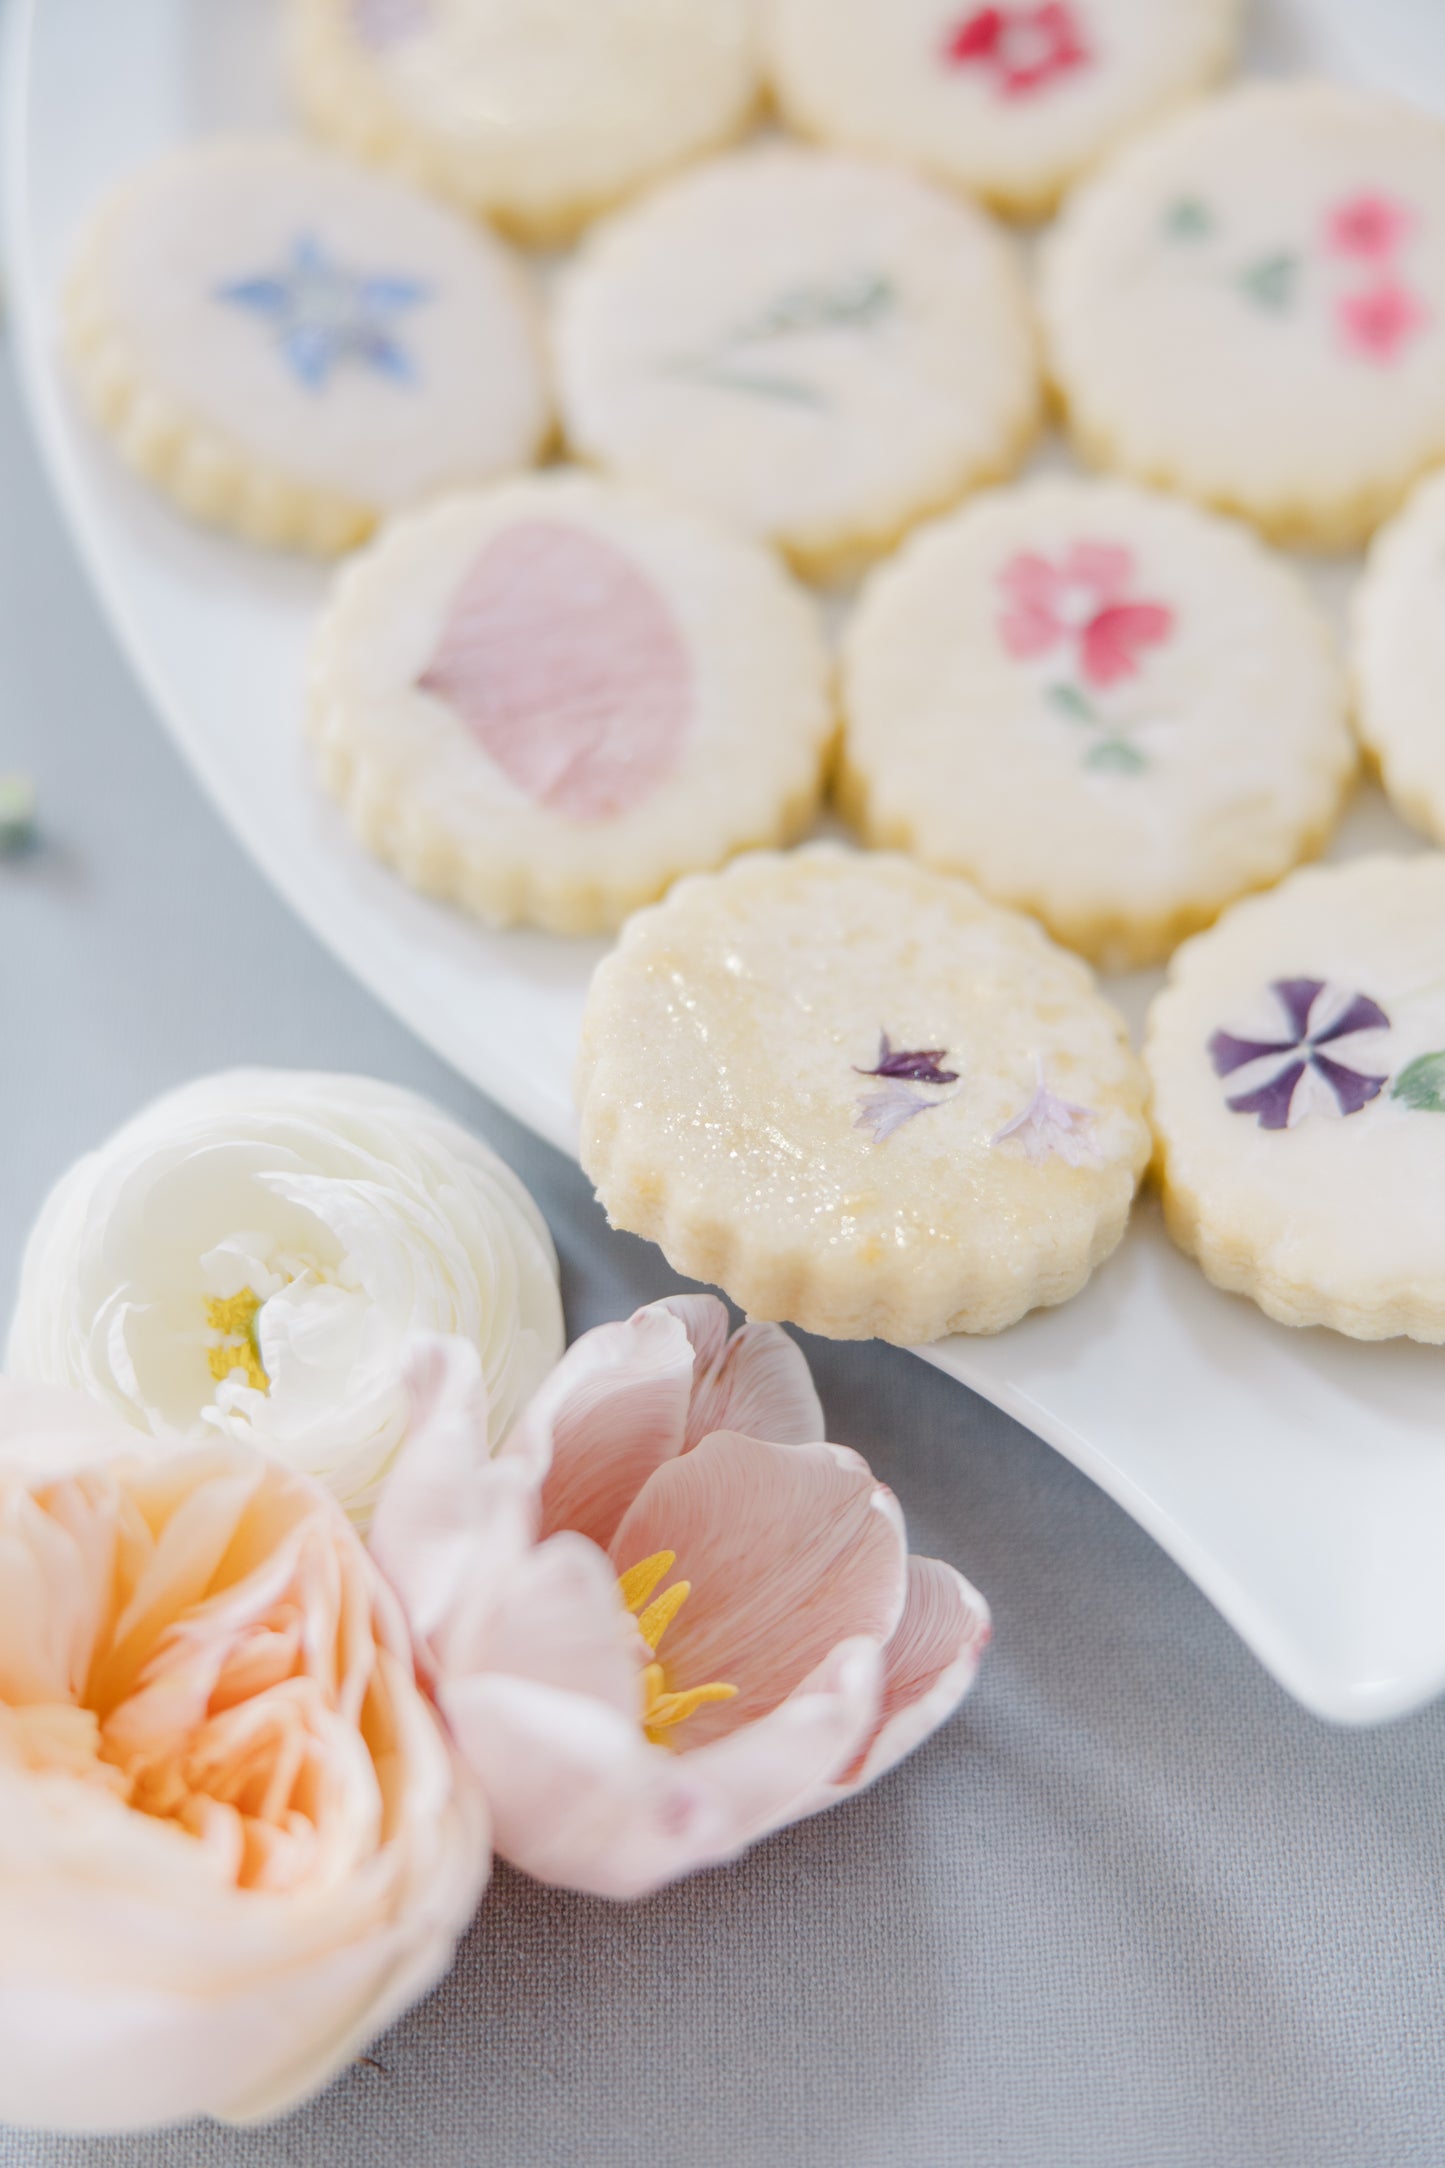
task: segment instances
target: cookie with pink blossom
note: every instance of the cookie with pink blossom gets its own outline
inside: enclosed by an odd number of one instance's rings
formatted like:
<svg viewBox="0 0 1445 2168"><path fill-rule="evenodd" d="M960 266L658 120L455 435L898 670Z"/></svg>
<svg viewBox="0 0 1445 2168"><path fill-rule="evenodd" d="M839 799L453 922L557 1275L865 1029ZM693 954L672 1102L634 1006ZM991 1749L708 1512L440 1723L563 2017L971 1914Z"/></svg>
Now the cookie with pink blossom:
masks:
<svg viewBox="0 0 1445 2168"><path fill-rule="evenodd" d="M1353 603L1353 656L1358 727L1395 808L1440 843L1445 843L1445 474L1435 474L1419 485L1402 512L1382 528L1374 540Z"/></svg>
<svg viewBox="0 0 1445 2168"><path fill-rule="evenodd" d="M995 899L1035 913L1054 936L1110 970L1156 961L1241 893L1272 883L1325 841L1356 768L1344 670L1329 626L1297 575L1244 528L1177 499L1123 482L1047 478L985 496L921 533L872 577L844 643L842 802L870 842L908 849L934 866L968 875Z"/></svg>
<svg viewBox="0 0 1445 2168"><path fill-rule="evenodd" d="M349 155L391 168L537 246L564 242L590 217L680 164L726 145L744 130L757 104L759 82L752 0L402 0L289 0L290 68L298 103L313 128Z"/></svg>
<svg viewBox="0 0 1445 2168"><path fill-rule="evenodd" d="M766 548L586 475L556 471L487 492L456 495L397 523L340 574L314 648L309 718L322 776L362 840L417 887L459 902L492 924L528 923L569 934L609 931L684 871L716 865L746 846L791 840L812 817L834 728L827 655L813 604Z"/></svg>
<svg viewBox="0 0 1445 2168"><path fill-rule="evenodd" d="M909 162L1013 215L1036 217L1050 212L1065 189L1125 135L1197 92L1225 71L1238 32L1239 0L1021 0L772 0L765 17L766 61L778 102L789 123L811 137Z"/></svg>
<svg viewBox="0 0 1445 2168"><path fill-rule="evenodd" d="M563 283L556 334L560 400L572 449L623 479L656 488L783 548L805 572L827 577L890 546L909 525L1015 467L1038 425L1038 391L1032 318L1017 264L1005 239L981 212L912 174L871 161L780 145L716 160L674 181L600 227Z"/></svg>
<svg viewBox="0 0 1445 2168"><path fill-rule="evenodd" d="M1151 1012L1145 1049L1166 1217L1171 1233L1217 1286L1250 1296L1269 1316L1295 1326L1323 1325L1357 1338L1445 1342L1445 1221L1439 1209L1445 1167L1445 857L1377 857L1296 873L1274 892L1239 903L1214 928L1182 946Z"/></svg>
<svg viewBox="0 0 1445 2168"><path fill-rule="evenodd" d="M719 874L693 876L630 922L591 984L577 1069L582 1161L614 1225L656 1240L676 1269L721 1287L755 1318L786 1319L823 1336L923 1343L953 1332L991 1333L1076 1293L1119 1242L1149 1149L1142 1076L1121 1019L1098 994L1085 964L1054 946L1032 921L988 901L971 885L891 854L860 854L822 843L789 855L749 854Z"/></svg>
<svg viewBox="0 0 1445 2168"><path fill-rule="evenodd" d="M1257 83L1197 108L1132 145L1076 193L1045 249L1041 302L1051 371L1078 443L1092 459L1249 516L1276 539L1334 548L1359 544L1445 449L1445 121L1423 110L1333 84Z"/></svg>

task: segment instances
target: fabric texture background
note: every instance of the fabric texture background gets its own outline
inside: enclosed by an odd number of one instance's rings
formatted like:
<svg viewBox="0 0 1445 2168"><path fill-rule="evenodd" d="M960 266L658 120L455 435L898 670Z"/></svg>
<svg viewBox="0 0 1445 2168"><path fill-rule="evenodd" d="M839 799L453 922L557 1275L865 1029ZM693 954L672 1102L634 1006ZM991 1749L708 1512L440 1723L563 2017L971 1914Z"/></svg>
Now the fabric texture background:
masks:
<svg viewBox="0 0 1445 2168"><path fill-rule="evenodd" d="M278 2126L244 2133L205 2124L153 2137L85 2141L0 2131L0 2168L626 2168L643 2159L706 2168L1439 2168L1445 2157L1444 1706L1371 1734L1331 1731L1295 1708L1152 1541L1056 1454L981 1401L902 1352L808 1343L834 1438L860 1447L903 1501L913 1548L953 1560L987 1593L997 1640L961 1716L877 1789L718 1870L630 1909L552 1892L501 1869L450 1980L319 2101ZM0 386L0 765L36 776L46 843L32 860L0 864L0 1313L8 1314L23 1231L58 1172L151 1094L200 1072L240 1061L355 1069L419 1088L475 1126L516 1166L547 1212L561 1251L572 1334L677 1285L650 1247L608 1232L579 1172L512 1124L420 1047L327 957L264 886L208 808L130 682L59 531L6 375Z"/></svg>

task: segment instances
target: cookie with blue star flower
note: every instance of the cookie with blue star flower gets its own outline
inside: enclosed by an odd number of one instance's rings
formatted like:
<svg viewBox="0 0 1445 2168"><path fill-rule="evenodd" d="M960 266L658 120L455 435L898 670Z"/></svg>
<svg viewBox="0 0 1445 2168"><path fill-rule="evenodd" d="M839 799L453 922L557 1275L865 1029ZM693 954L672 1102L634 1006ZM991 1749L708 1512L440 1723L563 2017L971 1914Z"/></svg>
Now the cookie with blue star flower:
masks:
<svg viewBox="0 0 1445 2168"><path fill-rule="evenodd" d="M1270 1317L1294 1326L1323 1325L1355 1338L1445 1341L1445 991L1445 856L1433 852L1417 857L1380 856L1298 872L1267 894L1237 904L1210 930L1183 944L1151 1012L1145 1048L1166 1223L1216 1286L1250 1296Z"/></svg>
<svg viewBox="0 0 1445 2168"><path fill-rule="evenodd" d="M521 271L497 240L414 190L302 147L260 138L186 148L129 179L96 211L79 244L63 302L63 332L70 372L84 402L130 466L196 516L263 542L332 554L359 543L384 516L452 486L485 482L531 464L551 431L538 319Z"/></svg>

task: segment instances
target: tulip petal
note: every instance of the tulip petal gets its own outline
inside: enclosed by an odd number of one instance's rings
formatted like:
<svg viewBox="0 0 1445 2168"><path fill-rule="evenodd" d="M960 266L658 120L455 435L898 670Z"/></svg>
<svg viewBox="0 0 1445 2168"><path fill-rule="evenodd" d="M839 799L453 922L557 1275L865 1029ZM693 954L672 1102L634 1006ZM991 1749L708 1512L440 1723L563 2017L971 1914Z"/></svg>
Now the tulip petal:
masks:
<svg viewBox="0 0 1445 2168"><path fill-rule="evenodd" d="M736 1686L736 1698L701 1708L681 1728L678 1745L692 1748L753 1722L783 1701L838 1643L862 1635L884 1644L900 1621L907 1590L907 1548L897 1503L854 1452L827 1444L777 1445L731 1433L715 1433L682 1457L653 1472L616 1532L610 1551L618 1572L663 1549L676 1552L676 1578L691 1583L691 1595L658 1650L673 1692L714 1681Z"/></svg>
<svg viewBox="0 0 1445 2168"><path fill-rule="evenodd" d="M584 1535L604 1549L632 1500L654 1469L683 1451L694 1365L692 1345L683 1322L657 1305L625 1321L596 1328L576 1342L535 1396L504 1447L502 1458L520 1455L548 1470L542 1492L541 1533L545 1536L567 1528Z"/></svg>
<svg viewBox="0 0 1445 2168"><path fill-rule="evenodd" d="M963 1576L945 1562L916 1556L910 1558L908 1594L903 1616L884 1652L884 1683L876 1728L855 1763L844 1774L836 1793L841 1797L869 1783L895 1765L953 1713L971 1685L992 1632L987 1603Z"/></svg>
<svg viewBox="0 0 1445 2168"><path fill-rule="evenodd" d="M606 1703L636 1727L642 1706L641 1672L636 1621L623 1607L608 1557L587 1539L565 1531L543 1542L513 1569L485 1645L484 1669L564 1689Z"/></svg>
<svg viewBox="0 0 1445 2168"><path fill-rule="evenodd" d="M732 1431L782 1444L820 1442L825 1438L825 1420L804 1354L780 1326L768 1323L749 1323L729 1338L727 1308L714 1296L670 1297L657 1306L681 1320L693 1345L695 1361L693 1386L684 1447L689 1450L714 1431Z"/></svg>

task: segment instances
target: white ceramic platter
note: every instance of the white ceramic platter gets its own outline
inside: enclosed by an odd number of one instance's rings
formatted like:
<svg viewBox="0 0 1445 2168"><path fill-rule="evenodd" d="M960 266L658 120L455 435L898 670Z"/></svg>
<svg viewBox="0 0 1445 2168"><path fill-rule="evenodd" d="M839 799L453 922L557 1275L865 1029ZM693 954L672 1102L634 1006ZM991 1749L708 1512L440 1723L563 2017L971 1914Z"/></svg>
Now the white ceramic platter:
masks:
<svg viewBox="0 0 1445 2168"><path fill-rule="evenodd" d="M315 568L253 552L193 528L134 484L74 416L52 365L54 298L68 237L88 204L115 176L173 141L221 128L282 123L271 0L15 0L5 136L9 276L24 377L43 451L94 581L140 679L204 786L277 889L375 994L480 1088L563 1150L575 1149L568 1074L588 976L601 946L485 931L411 893L357 848L309 780L299 724L305 647L325 579ZM1247 1303L1218 1294L1169 1246L1147 1202L1122 1250L1080 1299L991 1341L956 1340L928 1350L928 1359L1008 1410L1098 1481L1170 1551L1290 1692L1321 1715L1344 1721L1380 1720L1424 1702L1445 1688L1445 1439L1440 1416L1445 1354L1406 1344L1368 1346L1272 1326ZM1373 0L1367 36L1358 0L1278 0L1254 29L1256 61L1376 75L1445 98L1445 9ZM1352 814L1342 849L1415 847L1375 799ZM1147 987L1117 990L1136 1016Z"/></svg>

